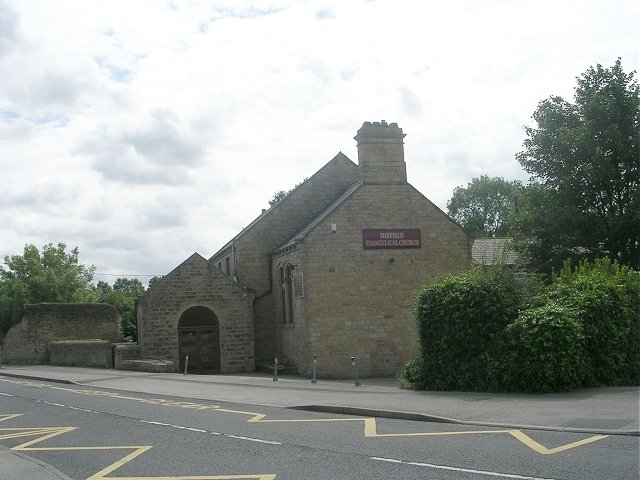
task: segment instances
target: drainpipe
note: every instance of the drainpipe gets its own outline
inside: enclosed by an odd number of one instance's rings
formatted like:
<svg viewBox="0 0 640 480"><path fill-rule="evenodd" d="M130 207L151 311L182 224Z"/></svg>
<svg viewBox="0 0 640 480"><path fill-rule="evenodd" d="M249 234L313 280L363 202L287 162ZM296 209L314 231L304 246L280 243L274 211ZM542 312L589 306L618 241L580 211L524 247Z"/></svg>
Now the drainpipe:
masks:
<svg viewBox="0 0 640 480"><path fill-rule="evenodd" d="M233 267L232 272L230 272L231 276L237 283L241 283L239 281L237 263L237 253L235 243L231 243L231 255L233 263Z"/></svg>
<svg viewBox="0 0 640 480"><path fill-rule="evenodd" d="M255 310L255 303L260 299L268 295L273 293L273 260L270 254L268 257L268 273L269 283L268 290L259 295L254 298L254 312ZM278 340L277 319L274 319L273 323L274 347L273 355L274 357L278 355L279 348L278 347Z"/></svg>

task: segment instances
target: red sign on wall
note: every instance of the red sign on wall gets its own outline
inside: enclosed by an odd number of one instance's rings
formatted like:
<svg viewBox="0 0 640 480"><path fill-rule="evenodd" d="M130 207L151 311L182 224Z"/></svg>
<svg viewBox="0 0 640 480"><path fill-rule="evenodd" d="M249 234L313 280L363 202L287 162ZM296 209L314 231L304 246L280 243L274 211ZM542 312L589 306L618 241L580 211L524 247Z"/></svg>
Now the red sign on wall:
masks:
<svg viewBox="0 0 640 480"><path fill-rule="evenodd" d="M418 229L362 229L363 249L400 249L421 248L421 231Z"/></svg>

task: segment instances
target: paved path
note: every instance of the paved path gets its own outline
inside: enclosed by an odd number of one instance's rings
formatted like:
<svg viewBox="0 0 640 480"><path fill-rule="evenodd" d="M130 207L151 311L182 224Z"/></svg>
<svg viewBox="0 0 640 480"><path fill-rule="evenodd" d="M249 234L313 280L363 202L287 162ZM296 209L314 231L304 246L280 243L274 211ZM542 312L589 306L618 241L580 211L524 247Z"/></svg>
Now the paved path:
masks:
<svg viewBox="0 0 640 480"><path fill-rule="evenodd" d="M597 434L640 435L640 387L612 387L580 390L568 393L527 395L523 394L497 394L454 392L414 392L400 389L397 380L390 378L361 379L362 386L355 386L354 381L338 380L320 380L314 385L306 378L282 375L276 383L270 376L259 374L199 376L195 375L165 374L84 368L45 366L5 366L0 367L0 375L52 382L62 382L92 387L209 400L306 409L329 412L432 421L438 421L529 429L562 430ZM35 465L9 451L0 451L0 477L5 478L2 468L14 467L24 474L12 478L56 479L65 478L41 465Z"/></svg>

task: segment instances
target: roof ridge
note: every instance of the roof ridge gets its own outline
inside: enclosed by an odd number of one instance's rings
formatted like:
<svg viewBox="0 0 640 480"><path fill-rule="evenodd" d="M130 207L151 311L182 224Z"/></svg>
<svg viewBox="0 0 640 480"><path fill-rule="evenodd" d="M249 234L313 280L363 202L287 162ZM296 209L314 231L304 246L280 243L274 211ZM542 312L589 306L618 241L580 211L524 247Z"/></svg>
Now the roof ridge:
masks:
<svg viewBox="0 0 640 480"><path fill-rule="evenodd" d="M295 187L279 202L267 209L264 209L261 214L252 220L249 224L244 227L219 249L209 257L209 261L211 260L229 248L237 240L244 235L265 217L271 214L285 202L292 198L291 194L300 189L311 181L324 170L330 167L331 164L340 160L349 162L356 165L353 161L348 158L341 150L335 156L309 177L308 177Z"/></svg>

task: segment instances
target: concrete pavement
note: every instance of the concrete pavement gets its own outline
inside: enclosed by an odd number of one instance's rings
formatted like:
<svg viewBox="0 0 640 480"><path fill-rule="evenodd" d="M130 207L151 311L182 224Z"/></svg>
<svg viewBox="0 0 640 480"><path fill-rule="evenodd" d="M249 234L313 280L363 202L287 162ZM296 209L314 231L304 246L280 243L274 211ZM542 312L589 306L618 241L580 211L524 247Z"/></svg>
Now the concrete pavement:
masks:
<svg viewBox="0 0 640 480"><path fill-rule="evenodd" d="M27 480L71 480L66 475L49 465L27 456L19 452L12 451L0 446L0 478L4 479Z"/></svg>
<svg viewBox="0 0 640 480"><path fill-rule="evenodd" d="M313 385L308 378L296 376L281 376L276 383L266 374L220 375L184 375L176 373L152 373L85 368L46 366L14 366L2 365L0 375L50 382L60 382L91 387L214 401L222 401L348 414L524 429L537 429L611 435L640 435L640 387L610 387L579 390L567 393L541 394L506 394L455 392L418 392L399 389L398 380L391 378L361 378L362 386L355 386L353 380L320 380ZM12 478L3 474L2 465L13 452L0 452L0 478ZM42 477L25 475L13 478L65 478L44 470ZM25 467L25 457L14 462Z"/></svg>

